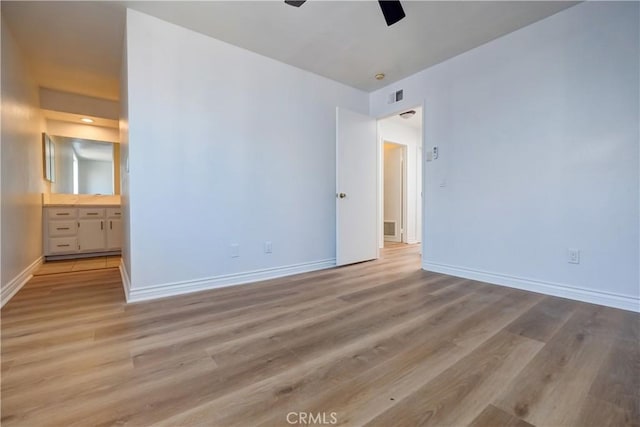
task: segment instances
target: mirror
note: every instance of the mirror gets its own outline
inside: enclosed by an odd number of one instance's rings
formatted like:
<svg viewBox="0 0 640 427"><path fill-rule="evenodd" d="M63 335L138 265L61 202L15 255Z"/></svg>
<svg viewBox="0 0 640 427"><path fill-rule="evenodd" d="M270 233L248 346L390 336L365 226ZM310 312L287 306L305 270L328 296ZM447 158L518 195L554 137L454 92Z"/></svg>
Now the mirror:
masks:
<svg viewBox="0 0 640 427"><path fill-rule="evenodd" d="M119 170L114 166L119 165L119 161L113 161L119 158L119 145L111 142L97 141L78 138L45 135L44 139L45 173L49 167L51 179L51 193L76 194L92 194L111 195L119 193L116 183Z"/></svg>

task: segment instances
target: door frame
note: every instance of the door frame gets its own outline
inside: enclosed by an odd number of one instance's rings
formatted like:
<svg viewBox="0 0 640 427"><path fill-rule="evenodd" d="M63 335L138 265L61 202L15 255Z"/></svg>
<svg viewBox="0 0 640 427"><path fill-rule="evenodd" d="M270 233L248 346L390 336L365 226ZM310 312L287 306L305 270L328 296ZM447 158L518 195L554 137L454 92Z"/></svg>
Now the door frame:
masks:
<svg viewBox="0 0 640 427"><path fill-rule="evenodd" d="M421 208L419 221L421 225L420 230L421 234L420 239L420 254L424 257L425 237L426 223L425 225L426 207L425 198L426 178L424 157L426 140L425 135L426 122L425 118L426 112L425 106L427 101L423 99L421 103L411 105L406 107L394 109L392 112L374 116L377 122L377 145L378 143L377 158L378 178L376 182L378 198L378 224L376 231L379 249L384 246L384 233L383 229L384 225L384 196L383 192L384 178L383 170L384 152L384 139L381 133L380 124L381 120L400 114L402 112L416 108L420 108L422 113L421 120L420 145L421 147L417 154L420 167L421 196L418 202ZM406 223L406 217L402 219ZM389 142L398 143L394 141L386 141ZM403 214L406 215L406 208ZM405 166L405 174L407 169Z"/></svg>

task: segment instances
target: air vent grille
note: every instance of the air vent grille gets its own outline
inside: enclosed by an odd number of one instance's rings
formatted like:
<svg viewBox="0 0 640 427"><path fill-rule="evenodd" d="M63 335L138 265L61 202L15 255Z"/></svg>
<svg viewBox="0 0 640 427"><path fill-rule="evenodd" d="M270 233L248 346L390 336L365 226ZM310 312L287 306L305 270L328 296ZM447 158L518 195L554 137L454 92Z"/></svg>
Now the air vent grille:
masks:
<svg viewBox="0 0 640 427"><path fill-rule="evenodd" d="M402 89L396 91L389 94L388 97L388 104L391 104L402 101L404 98Z"/></svg>
<svg viewBox="0 0 640 427"><path fill-rule="evenodd" d="M384 235L387 236L396 236L396 221L384 221Z"/></svg>

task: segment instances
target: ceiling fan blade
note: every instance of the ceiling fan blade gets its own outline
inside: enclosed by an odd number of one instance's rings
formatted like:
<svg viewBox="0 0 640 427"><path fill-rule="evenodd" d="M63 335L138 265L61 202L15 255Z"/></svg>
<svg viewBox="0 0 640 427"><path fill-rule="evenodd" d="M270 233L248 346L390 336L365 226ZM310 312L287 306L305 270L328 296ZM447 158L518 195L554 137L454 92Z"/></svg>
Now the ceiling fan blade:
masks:
<svg viewBox="0 0 640 427"><path fill-rule="evenodd" d="M389 27L402 19L406 16L402 6L399 0L380 0L378 2L380 6L386 22Z"/></svg>
<svg viewBox="0 0 640 427"><path fill-rule="evenodd" d="M301 5L305 3L306 0L285 0L285 3L292 6L296 7L300 7Z"/></svg>

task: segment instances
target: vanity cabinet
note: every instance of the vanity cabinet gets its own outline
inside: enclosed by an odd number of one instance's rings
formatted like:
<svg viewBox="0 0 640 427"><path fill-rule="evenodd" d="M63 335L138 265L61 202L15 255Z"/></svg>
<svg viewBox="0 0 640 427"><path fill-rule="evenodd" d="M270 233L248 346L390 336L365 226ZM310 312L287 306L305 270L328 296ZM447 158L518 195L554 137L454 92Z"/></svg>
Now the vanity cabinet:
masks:
<svg viewBox="0 0 640 427"><path fill-rule="evenodd" d="M43 223L44 253L47 258L62 257L68 258L74 255L98 254L118 252L121 250L122 236L121 211L119 207L88 206L74 207L44 207Z"/></svg>

